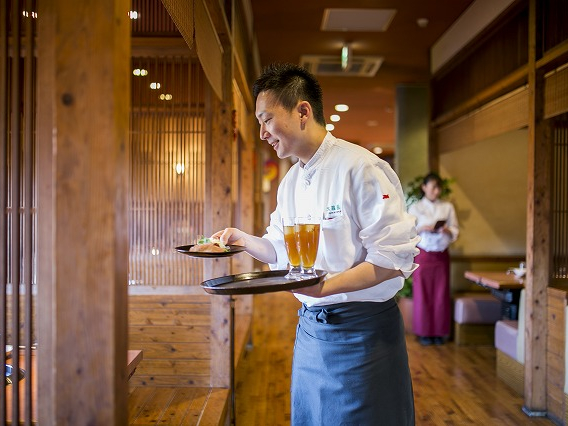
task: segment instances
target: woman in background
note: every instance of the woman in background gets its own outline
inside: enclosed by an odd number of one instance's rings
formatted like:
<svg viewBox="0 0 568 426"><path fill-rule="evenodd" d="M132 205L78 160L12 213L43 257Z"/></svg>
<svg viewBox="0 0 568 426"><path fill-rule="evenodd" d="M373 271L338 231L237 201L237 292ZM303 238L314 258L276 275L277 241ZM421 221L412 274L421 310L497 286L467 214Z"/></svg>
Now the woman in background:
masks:
<svg viewBox="0 0 568 426"><path fill-rule="evenodd" d="M430 173L423 179L421 190L423 195L421 199L409 207L409 213L417 217L416 228L422 240L417 244L420 252L414 261L421 266L413 273L413 330L422 345L443 344L450 334L451 314L450 283L449 284L450 270L449 245L457 239L459 232L458 222L453 204L439 199L442 192L442 180L436 173Z"/></svg>

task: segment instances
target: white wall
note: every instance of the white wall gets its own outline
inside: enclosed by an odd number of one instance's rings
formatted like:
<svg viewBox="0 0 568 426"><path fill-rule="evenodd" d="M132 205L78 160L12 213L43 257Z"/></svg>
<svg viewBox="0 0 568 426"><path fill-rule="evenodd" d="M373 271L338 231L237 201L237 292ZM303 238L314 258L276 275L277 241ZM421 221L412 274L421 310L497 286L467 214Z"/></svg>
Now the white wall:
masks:
<svg viewBox="0 0 568 426"><path fill-rule="evenodd" d="M467 146L458 150L445 153L440 156L440 173L443 178L455 178L451 199L455 205L461 230L460 237L451 247L452 254L471 256L501 256L524 255L526 248L527 157L528 129L521 129Z"/></svg>

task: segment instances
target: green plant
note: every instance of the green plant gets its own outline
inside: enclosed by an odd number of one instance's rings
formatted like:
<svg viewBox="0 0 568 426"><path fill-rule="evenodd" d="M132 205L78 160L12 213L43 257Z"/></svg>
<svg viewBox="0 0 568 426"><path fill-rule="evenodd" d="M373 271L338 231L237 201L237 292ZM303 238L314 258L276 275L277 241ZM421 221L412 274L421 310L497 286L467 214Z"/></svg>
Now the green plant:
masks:
<svg viewBox="0 0 568 426"><path fill-rule="evenodd" d="M402 289L398 291L395 297L398 299L403 298L412 298L412 292L413 294L412 285L412 276L405 279L404 282Z"/></svg>
<svg viewBox="0 0 568 426"><path fill-rule="evenodd" d="M415 177L407 186L405 193L406 202L407 206L411 205L415 202L421 199L423 194L421 190L421 186L423 182L425 175ZM441 190L440 199L444 199L448 197L452 192L451 185L454 181L454 179L446 178L442 178L442 185Z"/></svg>

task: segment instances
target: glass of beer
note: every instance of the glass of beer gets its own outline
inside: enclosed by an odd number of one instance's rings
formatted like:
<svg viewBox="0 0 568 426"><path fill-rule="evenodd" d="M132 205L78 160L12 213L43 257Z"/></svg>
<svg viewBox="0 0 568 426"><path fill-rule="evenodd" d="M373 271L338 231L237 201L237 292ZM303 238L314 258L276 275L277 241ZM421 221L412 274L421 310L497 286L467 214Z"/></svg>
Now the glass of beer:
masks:
<svg viewBox="0 0 568 426"><path fill-rule="evenodd" d="M300 258L301 270L302 277L312 277L316 275L315 264L318 249L320 232L321 217L311 216L305 217L297 217L295 224L295 233Z"/></svg>
<svg viewBox="0 0 568 426"><path fill-rule="evenodd" d="M295 217L284 217L282 219L284 239L289 261L289 269L288 274L283 277L290 280L296 280L300 279L301 270L300 269L301 262L300 261L300 256L298 250L298 245L296 240L295 227Z"/></svg>

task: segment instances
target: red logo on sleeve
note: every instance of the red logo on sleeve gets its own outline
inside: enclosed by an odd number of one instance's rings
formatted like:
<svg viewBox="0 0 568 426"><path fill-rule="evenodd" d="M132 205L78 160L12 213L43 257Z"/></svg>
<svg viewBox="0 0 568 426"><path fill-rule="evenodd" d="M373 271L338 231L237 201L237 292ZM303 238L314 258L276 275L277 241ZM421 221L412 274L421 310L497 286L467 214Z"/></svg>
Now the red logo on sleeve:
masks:
<svg viewBox="0 0 568 426"><path fill-rule="evenodd" d="M388 199L389 197L389 195L387 194L383 194L382 198L384 199Z"/></svg>

